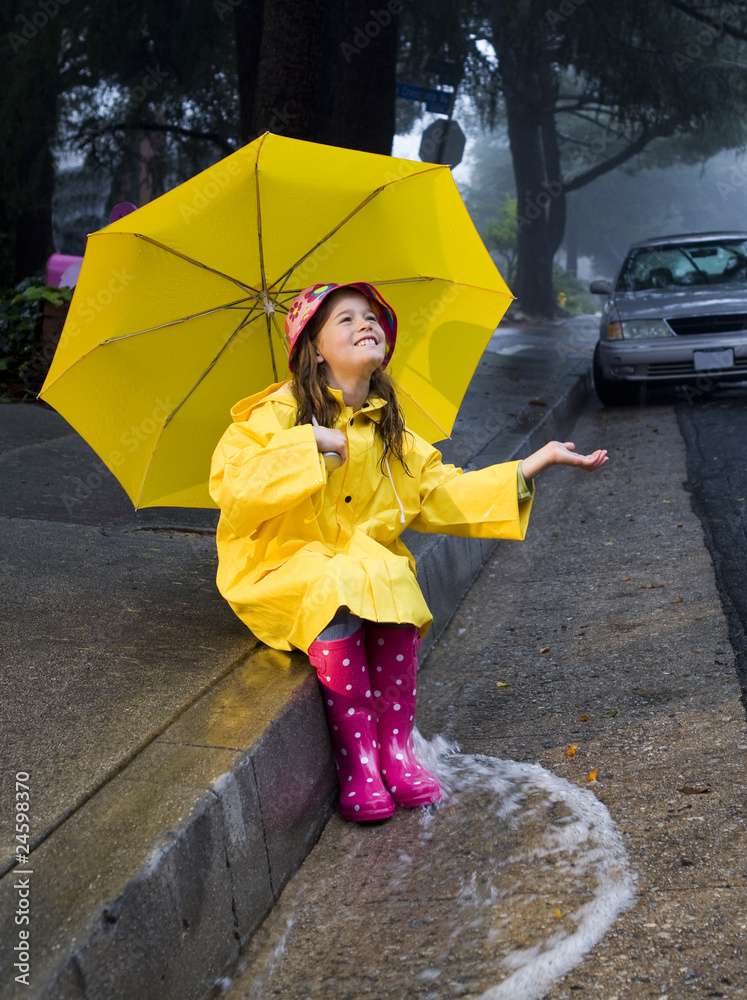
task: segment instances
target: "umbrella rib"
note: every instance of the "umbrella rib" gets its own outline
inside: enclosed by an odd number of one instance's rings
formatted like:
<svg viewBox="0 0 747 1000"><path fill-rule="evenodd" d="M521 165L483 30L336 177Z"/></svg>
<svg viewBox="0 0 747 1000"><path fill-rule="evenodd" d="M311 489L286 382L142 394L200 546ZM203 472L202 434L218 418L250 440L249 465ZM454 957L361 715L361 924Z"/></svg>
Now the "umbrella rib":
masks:
<svg viewBox="0 0 747 1000"><path fill-rule="evenodd" d="M163 424L159 437L156 441L146 464L137 497L138 503L142 495L144 485L146 480L161 438L166 428L176 414L211 370L239 332L253 320L252 313L254 306L238 325L231 335L213 358L208 366L201 374L182 399L167 416Z"/></svg>
<svg viewBox="0 0 747 1000"><path fill-rule="evenodd" d="M286 360L289 353L287 339L284 334L281 330L277 322L275 313L270 314L272 322L275 327L279 337L282 343L286 350Z"/></svg>
<svg viewBox="0 0 747 1000"><path fill-rule="evenodd" d="M112 337L93 345L65 369L61 371L55 379L47 385L45 393L55 385L57 381L68 373L78 364L95 351L108 344L112 344L124 339L156 331L219 311L236 307L236 303L248 300L235 300L235 302L223 305L183 317L146 329Z"/></svg>
<svg viewBox="0 0 747 1000"><path fill-rule="evenodd" d="M375 197L388 187L428 172L435 170L449 169L448 165L432 165L421 170L416 171L404 177L399 177L385 183L370 193L313 246L306 252L285 272L270 285L271 290L280 282L287 281L294 270L308 257L353 217L357 214ZM283 290L281 285L278 292Z"/></svg>
<svg viewBox="0 0 747 1000"><path fill-rule="evenodd" d="M195 266L206 270L222 277L231 282L236 284L245 291L252 292L259 295L259 290L221 271L176 250L163 243L141 233L112 232L110 233L94 233L90 236L115 236L130 235L149 243L173 255L178 257Z"/></svg>
<svg viewBox="0 0 747 1000"><path fill-rule="evenodd" d="M164 429L176 413L184 404L191 394L194 392L201 382L209 373L240 331L257 317L252 315L256 307L255 305L241 321L233 332L215 355L207 367L203 371L182 399L168 415L164 423ZM259 309L256 315L260 315Z"/></svg>
<svg viewBox="0 0 747 1000"><path fill-rule="evenodd" d="M255 188L257 208L258 246L260 265L261 280L262 284L261 293L265 303L268 301L267 290L267 283L264 260L264 254L262 232L261 198L259 180L259 161L262 149L267 133L265 133L261 138L256 157L254 170L255 176ZM273 369L274 367L274 355L273 357Z"/></svg>
<svg viewBox="0 0 747 1000"><path fill-rule="evenodd" d="M266 321L266 329L268 344L273 370L273 381L276 382L278 381L277 365L276 364L275 355L272 343L272 332L270 315L266 310L264 313Z"/></svg>
<svg viewBox="0 0 747 1000"><path fill-rule="evenodd" d="M194 319L203 317L219 311L235 308L237 308L241 302L248 303L250 299L244 298L192 314L178 318L156 326L108 338L97 345L93 349L128 338L156 331Z"/></svg>
<svg viewBox="0 0 747 1000"><path fill-rule="evenodd" d="M471 288L494 295L504 295L503 290L475 285L469 282L436 276L416 276L407 278L378 280L370 279L371 283L377 286L387 284L393 284L423 281L440 282L465 288ZM292 301L293 296L303 289L285 289L283 294L289 295L288 301ZM509 290L509 295L512 300L515 298Z"/></svg>
<svg viewBox="0 0 747 1000"><path fill-rule="evenodd" d="M426 281L443 280L449 280L435 278L428 276L414 276L410 277L397 279L387 279L379 280L371 279L371 283L377 286L388 284L413 283ZM287 303L291 301L302 289L285 289L283 294L288 295Z"/></svg>

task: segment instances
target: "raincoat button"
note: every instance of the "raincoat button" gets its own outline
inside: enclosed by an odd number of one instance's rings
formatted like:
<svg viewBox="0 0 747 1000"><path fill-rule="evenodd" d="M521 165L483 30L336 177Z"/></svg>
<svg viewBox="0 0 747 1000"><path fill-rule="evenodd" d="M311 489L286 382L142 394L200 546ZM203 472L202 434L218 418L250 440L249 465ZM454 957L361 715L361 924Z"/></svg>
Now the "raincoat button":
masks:
<svg viewBox="0 0 747 1000"><path fill-rule="evenodd" d="M349 495L344 498L345 500L345 502L350 502L352 499L353 498Z"/></svg>

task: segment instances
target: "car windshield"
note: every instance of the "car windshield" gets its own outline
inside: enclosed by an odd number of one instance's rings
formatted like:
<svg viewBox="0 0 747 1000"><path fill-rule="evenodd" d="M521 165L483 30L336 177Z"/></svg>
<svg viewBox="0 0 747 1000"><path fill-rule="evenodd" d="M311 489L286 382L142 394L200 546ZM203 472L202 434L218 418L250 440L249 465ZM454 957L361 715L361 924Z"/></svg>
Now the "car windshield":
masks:
<svg viewBox="0 0 747 1000"><path fill-rule="evenodd" d="M617 282L617 290L629 292L677 288L689 286L747 282L747 239L736 239L730 240L717 240L705 242L681 242L633 249L627 257Z"/></svg>

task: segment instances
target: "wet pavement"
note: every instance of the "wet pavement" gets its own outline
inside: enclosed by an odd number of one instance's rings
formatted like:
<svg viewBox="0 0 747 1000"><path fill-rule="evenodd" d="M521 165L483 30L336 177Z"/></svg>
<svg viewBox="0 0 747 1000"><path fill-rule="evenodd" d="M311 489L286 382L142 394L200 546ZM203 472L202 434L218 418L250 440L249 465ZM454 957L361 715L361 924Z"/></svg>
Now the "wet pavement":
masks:
<svg viewBox="0 0 747 1000"><path fill-rule="evenodd" d="M250 944L235 975L220 984L226 998L312 998L540 998L747 997L747 729L729 631L703 529L689 491L686 449L672 404L605 410L594 399L569 435L581 452L606 447L611 460L594 474L559 466L541 474L527 539L496 550L420 670L416 738L421 758L438 772L447 791L441 804L418 810L399 810L391 820L375 825L347 824L336 815Z"/></svg>

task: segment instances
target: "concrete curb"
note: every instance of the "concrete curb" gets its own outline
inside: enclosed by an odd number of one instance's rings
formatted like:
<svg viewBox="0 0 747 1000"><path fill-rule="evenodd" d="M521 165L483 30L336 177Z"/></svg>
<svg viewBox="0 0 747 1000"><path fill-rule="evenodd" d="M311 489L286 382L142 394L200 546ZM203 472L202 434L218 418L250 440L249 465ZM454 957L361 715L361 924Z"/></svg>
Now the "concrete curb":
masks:
<svg viewBox="0 0 747 1000"><path fill-rule="evenodd" d="M5 944L0 997L86 998L145 997L203 998L211 991L217 975L234 961L320 835L333 807L336 785L322 703L317 684L302 654L291 656L259 645L139 753L33 852L30 865L18 867L5 878L0 906L0 939ZM12 891L24 876L22 868L30 869L31 987L16 984L10 945L20 938L14 919L19 894ZM228 717L236 721L229 745L217 746L211 722Z"/></svg>
<svg viewBox="0 0 747 1000"><path fill-rule="evenodd" d="M6 943L0 996L79 1000L130 996L200 1000L213 991L221 975L231 967L321 833L335 806L336 780L323 706L316 681L302 653L281 653L258 644L239 664L190 706L47 839L31 856L32 906L30 927L31 987L16 984L10 945L19 939L15 920L21 866L5 876L0 904L0 940ZM435 621L420 651L423 658L446 626L498 541L435 535L417 555L419 580ZM591 392L591 372L580 372L534 428L508 455L500 455L500 440L492 439L464 469L525 456L549 439L565 434Z"/></svg>

